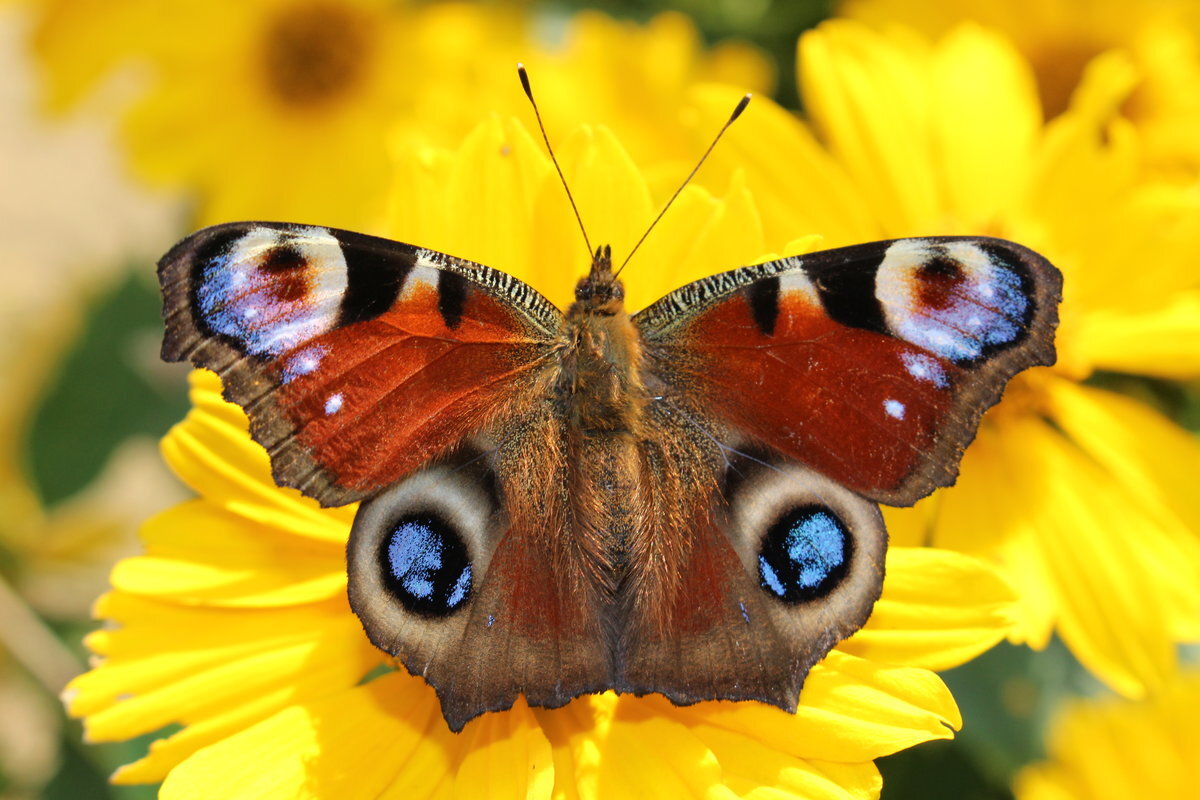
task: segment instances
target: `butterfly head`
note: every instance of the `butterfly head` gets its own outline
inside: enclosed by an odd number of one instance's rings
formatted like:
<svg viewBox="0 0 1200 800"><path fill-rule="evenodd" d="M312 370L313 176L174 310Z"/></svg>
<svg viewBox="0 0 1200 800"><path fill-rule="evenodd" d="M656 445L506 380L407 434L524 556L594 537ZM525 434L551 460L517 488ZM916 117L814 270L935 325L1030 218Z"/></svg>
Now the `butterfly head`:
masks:
<svg viewBox="0 0 1200 800"><path fill-rule="evenodd" d="M612 269L611 248L608 244L596 249L588 275L578 282L575 291L575 299L586 309L600 313L616 313L623 307L624 293L623 285L616 277Z"/></svg>

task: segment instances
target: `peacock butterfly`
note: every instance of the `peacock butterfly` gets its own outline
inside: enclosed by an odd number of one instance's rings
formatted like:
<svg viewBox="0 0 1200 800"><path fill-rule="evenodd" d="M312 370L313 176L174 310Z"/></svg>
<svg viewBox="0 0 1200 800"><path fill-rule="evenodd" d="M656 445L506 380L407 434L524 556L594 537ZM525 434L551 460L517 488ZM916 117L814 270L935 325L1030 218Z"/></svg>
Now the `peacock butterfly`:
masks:
<svg viewBox="0 0 1200 800"><path fill-rule="evenodd" d="M710 699L759 700L793 712L806 674L832 647L864 624L882 588L886 534L877 503L908 505L955 479L962 452L1009 379L1027 366L1052 364L1062 277L1046 259L1015 243L983 237L930 237L876 242L741 267L685 285L631 316L607 247L598 249L565 314L524 282L486 266L412 245L324 227L243 221L203 229L178 243L159 263L166 327L162 356L216 371L227 397L247 410L252 437L268 451L275 480L329 506L360 502L347 549L349 601L372 642L436 688L446 721L456 731L483 712L509 708L522 693L533 706L556 707L591 692L660 693L679 705Z"/></svg>

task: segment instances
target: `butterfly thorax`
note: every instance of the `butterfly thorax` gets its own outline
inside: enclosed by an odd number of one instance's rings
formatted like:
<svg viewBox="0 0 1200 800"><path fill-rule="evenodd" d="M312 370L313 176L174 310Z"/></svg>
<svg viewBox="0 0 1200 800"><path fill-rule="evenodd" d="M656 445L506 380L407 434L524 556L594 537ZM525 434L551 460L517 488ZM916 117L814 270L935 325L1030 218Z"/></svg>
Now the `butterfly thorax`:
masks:
<svg viewBox="0 0 1200 800"><path fill-rule="evenodd" d="M642 356L638 332L624 305L624 289L611 270L610 250L606 248L598 250L589 274L578 282L575 293L576 299L565 315L560 361L561 375L558 387L570 424L583 434L638 434L646 393L640 376Z"/></svg>

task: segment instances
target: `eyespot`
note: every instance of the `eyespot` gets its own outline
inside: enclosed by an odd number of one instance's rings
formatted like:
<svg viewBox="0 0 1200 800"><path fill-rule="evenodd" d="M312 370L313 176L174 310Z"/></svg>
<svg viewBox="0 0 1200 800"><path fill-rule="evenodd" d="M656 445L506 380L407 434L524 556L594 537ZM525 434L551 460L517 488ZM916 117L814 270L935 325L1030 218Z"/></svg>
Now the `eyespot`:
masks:
<svg viewBox="0 0 1200 800"><path fill-rule="evenodd" d="M424 615L437 616L451 613L461 607L470 595L472 584L472 566L466 545L450 524L432 515L409 515L395 521L389 534L383 537L379 555L384 587L409 610Z"/></svg>
<svg viewBox="0 0 1200 800"><path fill-rule="evenodd" d="M805 466L776 457L769 452L758 452L731 460L722 490L728 503L724 528L748 576L747 593L739 597L754 621L766 617L781 631L788 631L795 641L821 644L806 645L808 656L819 658L834 643L863 625L881 591L887 538L880 510L874 503Z"/></svg>
<svg viewBox="0 0 1200 800"><path fill-rule="evenodd" d="M1035 310L1021 265L978 243L960 241L937 244L919 239L900 240L889 247L877 271L875 292L891 334L956 363L968 363L1020 342Z"/></svg>
<svg viewBox="0 0 1200 800"><path fill-rule="evenodd" d="M375 497L362 503L355 517L347 547L348 596L352 610L359 617L370 640L381 649L395 655L401 652L402 642L419 638L417 631L426 631L429 637L454 636L466 622L487 572L496 542L508 524L495 492L494 475L473 450L452 463L437 464L407 477Z"/></svg>
<svg viewBox="0 0 1200 800"><path fill-rule="evenodd" d="M763 589L789 603L799 603L827 595L844 577L852 558L853 538L843 521L829 508L819 505L805 505L791 510L773 524L763 538L758 557L759 579Z"/></svg>

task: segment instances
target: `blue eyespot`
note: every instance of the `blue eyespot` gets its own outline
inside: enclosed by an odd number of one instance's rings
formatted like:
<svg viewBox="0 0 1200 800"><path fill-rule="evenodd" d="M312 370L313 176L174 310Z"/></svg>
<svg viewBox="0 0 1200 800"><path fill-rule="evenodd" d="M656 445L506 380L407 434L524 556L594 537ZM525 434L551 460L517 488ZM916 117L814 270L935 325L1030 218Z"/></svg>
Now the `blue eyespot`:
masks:
<svg viewBox="0 0 1200 800"><path fill-rule="evenodd" d="M465 544L452 528L443 521L430 515L404 517L395 523L390 534L384 538L381 555L384 582L388 589L409 611L432 616L447 615L462 606L471 592L472 568Z"/></svg>
<svg viewBox="0 0 1200 800"><path fill-rule="evenodd" d="M851 558L853 540L844 523L828 508L816 505L808 505L791 510L768 529L759 554L760 584L764 590L789 603L798 603L822 597L832 591L846 574Z"/></svg>

